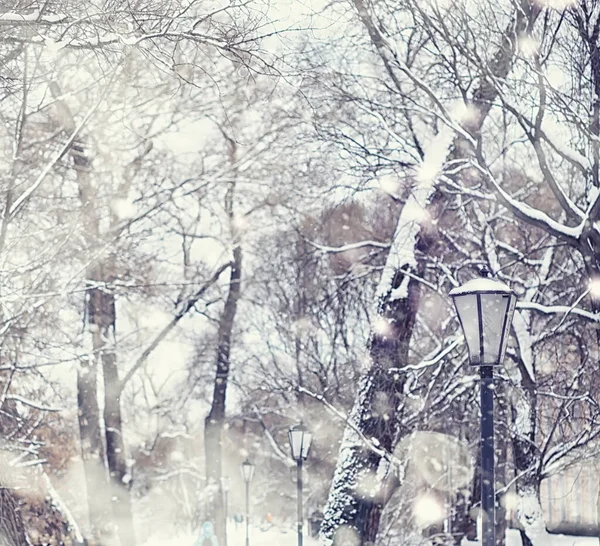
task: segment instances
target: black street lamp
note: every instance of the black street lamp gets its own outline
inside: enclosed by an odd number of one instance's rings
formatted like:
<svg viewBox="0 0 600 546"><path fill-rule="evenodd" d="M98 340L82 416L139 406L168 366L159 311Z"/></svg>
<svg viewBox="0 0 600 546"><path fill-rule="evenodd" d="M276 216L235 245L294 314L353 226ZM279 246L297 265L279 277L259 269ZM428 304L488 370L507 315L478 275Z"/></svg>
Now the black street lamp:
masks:
<svg viewBox="0 0 600 546"><path fill-rule="evenodd" d="M506 349L510 329L517 299L516 294L506 285L499 281L489 278L478 278L470 281L460 287L453 289L449 294L453 299L466 341L471 365L479 367L481 383L480 388L481 412L481 491L482 523L482 546L495 546L495 498L494 441L493 367L502 363Z"/></svg>
<svg viewBox="0 0 600 546"><path fill-rule="evenodd" d="M224 542L224 546L227 546L227 534L228 512L228 494L230 487L231 479L227 476L223 476L220 478L221 484L221 489L223 493L224 497L224 513L225 527Z"/></svg>
<svg viewBox="0 0 600 546"><path fill-rule="evenodd" d="M241 464L241 470L242 476L246 485L246 546L249 546L250 543L249 538L249 485L253 477L255 468L253 464L247 459Z"/></svg>
<svg viewBox="0 0 600 546"><path fill-rule="evenodd" d="M298 546L303 546L303 514L302 497L303 493L302 470L303 461L307 459L312 441L312 435L304 425L300 424L293 427L289 430L289 440L292 456L297 464L297 490L298 504L297 508L298 528Z"/></svg>

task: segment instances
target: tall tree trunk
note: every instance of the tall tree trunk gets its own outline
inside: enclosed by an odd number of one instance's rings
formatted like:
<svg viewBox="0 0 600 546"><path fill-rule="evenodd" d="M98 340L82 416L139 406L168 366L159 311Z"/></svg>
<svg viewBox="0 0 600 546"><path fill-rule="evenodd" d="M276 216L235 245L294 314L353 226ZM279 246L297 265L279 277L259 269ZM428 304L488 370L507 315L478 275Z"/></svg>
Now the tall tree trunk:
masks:
<svg viewBox="0 0 600 546"><path fill-rule="evenodd" d="M405 377L389 369L399 367L407 362L409 344L420 296L419 281L409 280L407 284L408 297L384 302L380 311L381 325L380 332L372 335L370 345L371 367L361 386L344 434L336 469L321 531L322 536L332 540L334 544L342 546L353 528L355 535L353 539L357 545L375 541L384 502L383 491L375 478L375 473L381 464L385 464L380 455L367 447L357 431L367 438L377 439L377 446L391 452L397 441L401 419L397 413ZM393 285L398 288L402 280L400 274Z"/></svg>
<svg viewBox="0 0 600 546"><path fill-rule="evenodd" d="M112 278L110 259L102 258L89 265L87 275L90 286L86 292L87 302L86 315L92 334L93 357L78 370L78 396L80 433L86 478L90 522L97 538L112 533L117 533L123 546L135 546L132 510L127 476L126 455L123 437L120 398L122 388L119 381L116 356L114 346L116 323L115 298L113 293L106 290L105 286ZM82 140L75 140L70 151L74 163L82 208L82 220L89 249L97 249L102 243L100 224L95 205L96 196L90 177L92 166ZM56 114L66 131L73 131L75 124L71 109L60 97L60 90L56 82L50 82L51 93L58 99ZM98 367L101 363L104 388L104 423L101 422L97 390ZM106 466L108 470L109 482L106 478Z"/></svg>
<svg viewBox="0 0 600 546"><path fill-rule="evenodd" d="M88 509L92 534L96 542L103 544L114 540L114 525L110 507L110 493L107 480L105 450L103 438L103 424L101 419L97 388L99 370L98 366L101 361L106 327L102 327L103 320L102 304L98 288L93 287L93 283L97 282L92 267L88 273L88 280L92 285L86 292L86 308L85 312L92 339L92 354L79 366L77 375L79 427L82 456L86 481ZM94 220L90 206L93 201L87 179L88 160L83 154L78 153L74 157L78 180L80 184L80 195L83 207L82 214L87 225L87 238L95 240L97 224Z"/></svg>
<svg viewBox="0 0 600 546"><path fill-rule="evenodd" d="M225 544L226 537L225 526L225 517L221 487L222 465L222 434L225 418L226 396L230 366L230 348L235 316L241 288L242 254L239 244L233 249L233 263L231 269L228 294L220 321L218 336L216 371L211 409L205 420L205 430L204 435L206 459L206 474L208 486L213 488L214 495L208 509L206 517L214 522L219 544Z"/></svg>
<svg viewBox="0 0 600 546"><path fill-rule="evenodd" d="M124 442L120 401L121 387L119 379L116 356L114 347L116 322L115 295L105 288L94 288L89 290L90 306L90 324L93 316L94 323L97 327L94 332L94 347L101 363L104 389L104 425L106 448L106 457L109 479L109 489L112 508L112 519L122 546L129 545L134 546L136 542L133 523L133 515L129 488L130 482L126 461L126 451ZM106 274L101 275L107 281Z"/></svg>
<svg viewBox="0 0 600 546"><path fill-rule="evenodd" d="M81 449L86 485L88 510L91 530L92 535L99 544L103 544L103 538L107 532L107 525L110 521L106 513L109 503L104 457L97 390L97 361L94 354L90 354L87 361L82 361L77 371L77 393L79 430Z"/></svg>
<svg viewBox="0 0 600 546"><path fill-rule="evenodd" d="M343 437L321 530L321 538L327 543L344 544L348 533L354 533L355 543L363 545L373 541L377 534L382 507L382 482L375 477L381 476L381 457L364 446L363 437L371 439L384 449L390 451L398 440L401 416L397 410L401 406L403 378L401 374L390 374L387 369L407 363L408 348L418 307L419 285L405 273L420 275L424 269L424 258L429 250L425 231L418 225L410 211L427 209L434 221L444 204L444 198L436 189L436 180L418 181L405 206L408 214L401 213L380 283L378 313L370 347L370 368L360 388ZM478 134L498 93L496 81L502 81L511 70L516 48L516 37L531 28L540 10L528 1L523 0L505 33L503 43L488 66L481 69L491 71L492 79L484 77L474 93L471 105L476 112L466 129L473 135ZM358 15L364 25L390 79L399 93L403 92L398 75L410 70L400 61L376 22L377 20L363 0L353 0ZM428 157L427 150L423 160L429 167L436 166L439 172L445 160L464 157L472 153L471 144L464 139L449 137L442 129L432 145L434 159ZM372 411L383 404L384 412ZM440 149L447 150L446 156L441 158ZM371 483L365 493L364 481ZM382 329L387 331L384 336L376 333Z"/></svg>
<svg viewBox="0 0 600 546"><path fill-rule="evenodd" d="M517 500L516 517L519 524L523 546L537 546L543 544L549 544L551 540L547 532L540 501L540 476L539 458L535 442L536 420L535 422L536 400L535 390L532 383L525 381L525 384L513 388L511 406L513 433L513 450L515 461L515 470L518 477L516 482Z"/></svg>
<svg viewBox="0 0 600 546"><path fill-rule="evenodd" d="M540 462L540 455L536 441L536 417L537 403L535 377L535 361L532 349L531 326L530 318L517 311L513 319L513 329L519 350L519 360L513 367L507 366L507 370L512 377L512 387L510 391L511 432L513 452L515 461L517 504L515 515L518 522L523 546L535 546L552 542L547 532L540 500L541 467ZM548 269L540 271L543 279L548 275ZM526 292L524 299L531 299L531 293Z"/></svg>
<svg viewBox="0 0 600 546"><path fill-rule="evenodd" d="M205 444L205 459L206 473L209 501L207 505L206 518L214 523L215 531L220 545L225 545L227 540L223 493L221 489L222 465L222 437L225 418L226 398L230 366L230 354L234 322L241 290L242 262L242 250L238 231L235 226L233 209L235 182L232 182L225 199L225 207L229 217L232 236L234 245L228 292L219 324L217 346L216 370L211 407L210 411L205 420L204 438ZM231 164L235 165L236 155L236 145L234 141L226 137L230 148Z"/></svg>

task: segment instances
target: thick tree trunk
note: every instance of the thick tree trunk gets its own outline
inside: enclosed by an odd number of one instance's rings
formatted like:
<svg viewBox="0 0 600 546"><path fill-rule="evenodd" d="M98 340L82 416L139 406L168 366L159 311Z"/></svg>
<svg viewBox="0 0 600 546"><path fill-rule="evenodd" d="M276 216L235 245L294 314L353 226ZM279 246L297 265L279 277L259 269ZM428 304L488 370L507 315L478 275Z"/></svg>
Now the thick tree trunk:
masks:
<svg viewBox="0 0 600 546"><path fill-rule="evenodd" d="M401 401L404 376L390 369L399 367L407 363L409 344L419 300L420 288L418 281L410 280L407 284L408 297L386 302L381 310L381 332L373 334L370 345L371 367L361 386L344 435L321 532L322 536L340 546L346 543L349 535L353 535L357 545L375 541L384 501L384 491L380 480L375 475L384 463L381 456L368 448L357 430L367 439L377 439L377 446L391 453L396 443L400 430L401 417L397 411ZM395 285L397 289L402 279L398 275Z"/></svg>
<svg viewBox="0 0 600 546"><path fill-rule="evenodd" d="M99 356L103 348L102 312L98 302L97 289L89 288L86 294L86 309L85 313L92 337L92 354L80 366L77 373L79 427L82 456L86 478L88 507L91 529L95 540L102 544L112 531L112 519L110 515L110 496L107 482L102 422L100 416L97 388ZM87 178L90 164L81 147L76 147L72 154L80 187L83 221L86 226L86 237L93 241L97 235L97 225L89 206L93 202Z"/></svg>
<svg viewBox="0 0 600 546"><path fill-rule="evenodd" d="M115 295L103 288L91 288L89 292L89 311L90 323L96 326L94 333L94 349L101 363L104 389L104 427L106 447L106 458L108 470L110 499L112 507L112 519L122 546L135 544L132 509L129 486L130 482L126 461L126 451L124 442L120 402L121 389L114 346L116 322ZM106 278L102 273L99 277Z"/></svg>
<svg viewBox="0 0 600 546"><path fill-rule="evenodd" d="M118 533L122 546L135 546L132 510L121 417L120 398L122 387L119 381L114 343L116 322L115 296L103 287L110 279L110 268L106 259L101 259L96 263L89 264L88 281L91 285L87 292L87 320L92 332L93 358L78 371L78 396L80 433L86 478L90 519L96 537L108 536L108 533ZM89 248L94 249L102 243L100 224L95 205L95 193L90 178L91 164L82 141L74 141L70 152L75 168L82 207L82 219ZM72 113L64 100L57 100L57 115L66 130L72 130L75 124ZM102 374L104 382L104 423L101 422L97 391L98 363L102 364ZM50 87L54 97L60 97L60 90L55 82L51 82ZM109 481L105 478L107 465Z"/></svg>
<svg viewBox="0 0 600 546"><path fill-rule="evenodd" d="M516 517L520 527L523 546L538 546L551 543L551 539L547 532L540 501L540 486L539 459L535 442L536 423L535 418L536 402L535 391L532 384L525 384L513 389L512 395L511 406L513 429L513 449L515 460L515 470L518 477L516 482L517 500Z"/></svg>
<svg viewBox="0 0 600 546"><path fill-rule="evenodd" d="M78 392L79 424L82 456L86 478L88 508L92 535L99 544L114 540L114 526L110 509L110 493L107 480L105 454L103 438L103 425L100 415L97 387L98 375L98 366L104 345L104 337L102 302L97 288L89 288L86 293L86 316L92 338L92 353L87 362L78 368ZM83 208L82 212L83 220L86 226L86 236L90 242L97 240L98 230L97 220L90 209L93 199L88 179L90 163L81 146L75 146L72 153L80 189L80 196ZM93 270L87 278L95 282Z"/></svg>
<svg viewBox="0 0 600 546"><path fill-rule="evenodd" d="M100 516L104 522L104 533L109 532L116 534L122 545L135 545L132 511L127 475L125 446L123 441L120 405L120 386L114 349L109 340L114 339L115 323L115 295L102 288L95 287L88 290L88 319L92 330L94 354L97 362L102 364L102 374L104 381L104 425L106 460L109 480L106 482L106 472L103 457L102 464L103 488L106 494L99 494L98 485L88 482L93 499L88 500L97 504L91 512L96 519ZM102 450L101 429L96 440ZM100 423L97 396L95 410L98 414L96 418ZM93 382L97 382L97 374L93 375ZM100 274L94 277L104 277Z"/></svg>
<svg viewBox="0 0 600 546"><path fill-rule="evenodd" d="M78 416L81 451L85 477L89 518L92 535L99 544L103 544L103 538L107 532L107 526L111 519L107 513L109 502L104 455L97 390L97 361L93 353L87 362L81 362L77 372L77 388Z"/></svg>

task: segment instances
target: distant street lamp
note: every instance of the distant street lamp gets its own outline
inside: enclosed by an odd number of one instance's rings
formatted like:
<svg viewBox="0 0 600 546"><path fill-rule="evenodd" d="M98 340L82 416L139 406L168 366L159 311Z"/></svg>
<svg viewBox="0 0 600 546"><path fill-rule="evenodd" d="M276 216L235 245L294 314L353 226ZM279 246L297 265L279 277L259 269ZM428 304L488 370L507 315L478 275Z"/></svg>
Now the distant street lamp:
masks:
<svg viewBox="0 0 600 546"><path fill-rule="evenodd" d="M303 493L302 470L303 461L307 459L310 449L312 441L312 435L304 425L300 424L293 427L289 430L289 440L292 456L297 464L297 490L298 504L297 508L298 530L298 546L303 546L303 514L302 497Z"/></svg>
<svg viewBox="0 0 600 546"><path fill-rule="evenodd" d="M242 476L246 485L246 546L249 546L250 543L249 538L249 485L252 479L254 474L255 467L247 458L241 465L241 470Z"/></svg>
<svg viewBox="0 0 600 546"><path fill-rule="evenodd" d="M224 542L224 546L227 546L227 534L228 512L228 494L230 487L231 479L227 476L222 476L220 480L221 480L221 489L223 493L224 497L224 511L225 527Z"/></svg>
<svg viewBox="0 0 600 546"><path fill-rule="evenodd" d="M487 278L480 278L472 280L460 287L453 289L449 294L453 299L466 341L471 365L479 367L481 383L480 388L481 412L481 491L482 523L482 546L495 546L495 499L494 440L493 367L502 363L505 353L510 329L517 299L516 294L502 282L489 278L489 273L484 272Z"/></svg>

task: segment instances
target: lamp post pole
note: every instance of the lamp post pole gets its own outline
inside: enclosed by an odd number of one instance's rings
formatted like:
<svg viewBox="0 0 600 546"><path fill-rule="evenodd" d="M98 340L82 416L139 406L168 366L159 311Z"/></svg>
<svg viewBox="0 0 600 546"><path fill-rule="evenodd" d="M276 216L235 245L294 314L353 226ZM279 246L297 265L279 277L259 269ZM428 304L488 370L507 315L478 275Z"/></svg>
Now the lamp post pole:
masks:
<svg viewBox="0 0 600 546"><path fill-rule="evenodd" d="M298 546L303 546L303 492L302 469L302 456L297 461L297 507L298 531Z"/></svg>
<svg viewBox="0 0 600 546"><path fill-rule="evenodd" d="M249 535L249 481L246 481L246 535L246 546L249 546L250 542Z"/></svg>
<svg viewBox="0 0 600 546"><path fill-rule="evenodd" d="M246 518L245 516L246 524L246 546L249 546L250 542L249 535L249 491L250 483L253 477L254 473L254 466L247 458L241 465L241 471L246 487L245 491L246 495Z"/></svg>
<svg viewBox="0 0 600 546"><path fill-rule="evenodd" d="M482 539L482 546L495 546L495 482L494 459L494 419L493 380L493 366L480 366L480 377L481 381L480 390L481 420L481 497Z"/></svg>

